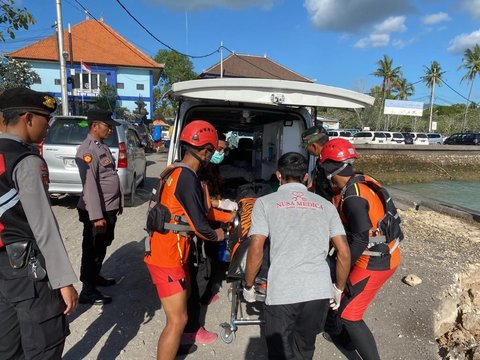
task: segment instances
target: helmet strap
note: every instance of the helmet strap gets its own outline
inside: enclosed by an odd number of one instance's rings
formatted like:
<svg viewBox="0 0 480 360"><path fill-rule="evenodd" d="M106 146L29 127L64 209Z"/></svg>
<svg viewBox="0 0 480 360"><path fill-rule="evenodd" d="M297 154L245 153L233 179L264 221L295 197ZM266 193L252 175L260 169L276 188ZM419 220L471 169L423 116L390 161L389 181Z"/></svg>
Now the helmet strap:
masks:
<svg viewBox="0 0 480 360"><path fill-rule="evenodd" d="M188 154L189 153L196 159L200 162L201 166L206 167L204 166L208 165L209 161L205 160L200 158L196 152L190 149L187 149Z"/></svg>

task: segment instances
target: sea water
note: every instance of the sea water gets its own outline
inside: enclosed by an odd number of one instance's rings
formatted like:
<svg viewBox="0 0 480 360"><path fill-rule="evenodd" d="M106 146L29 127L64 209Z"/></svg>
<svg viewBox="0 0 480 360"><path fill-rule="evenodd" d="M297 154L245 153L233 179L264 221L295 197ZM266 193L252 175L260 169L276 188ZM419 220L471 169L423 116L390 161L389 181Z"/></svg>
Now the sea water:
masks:
<svg viewBox="0 0 480 360"><path fill-rule="evenodd" d="M450 204L459 206L480 212L480 182L441 181L437 181L439 182L408 184L395 184L392 187L407 191L435 200Z"/></svg>

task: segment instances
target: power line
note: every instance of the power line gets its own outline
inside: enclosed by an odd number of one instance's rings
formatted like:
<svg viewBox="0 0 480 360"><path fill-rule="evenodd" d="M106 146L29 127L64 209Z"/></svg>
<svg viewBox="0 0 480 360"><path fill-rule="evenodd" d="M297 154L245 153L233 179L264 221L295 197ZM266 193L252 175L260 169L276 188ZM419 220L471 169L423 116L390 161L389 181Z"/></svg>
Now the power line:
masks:
<svg viewBox="0 0 480 360"><path fill-rule="evenodd" d="M478 106L479 105L474 102L475 101L470 100L451 87L447 82L446 84L446 81L442 79L440 79L443 84L444 82L444 84L458 95L464 99L468 102L474 104Z"/></svg>
<svg viewBox="0 0 480 360"><path fill-rule="evenodd" d="M158 38L141 23L123 4L120 0L115 0L129 16L144 30L153 38L161 44L170 50L175 52L181 55L191 58L205 58L219 52L220 48L220 47L210 53L205 55L197 56L186 54L178 51L172 47L162 41Z"/></svg>

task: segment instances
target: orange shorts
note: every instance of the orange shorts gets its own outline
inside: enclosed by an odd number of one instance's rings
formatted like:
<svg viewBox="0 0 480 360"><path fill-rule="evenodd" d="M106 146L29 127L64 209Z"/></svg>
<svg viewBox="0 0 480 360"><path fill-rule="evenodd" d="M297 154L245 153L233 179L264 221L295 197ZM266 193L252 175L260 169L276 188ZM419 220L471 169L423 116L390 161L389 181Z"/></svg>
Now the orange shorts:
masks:
<svg viewBox="0 0 480 360"><path fill-rule="evenodd" d="M179 267L171 268L159 267L151 264L147 264L151 277L153 282L156 286L159 298L163 298L174 295L183 291L187 289L187 284L189 280L188 268L180 266Z"/></svg>

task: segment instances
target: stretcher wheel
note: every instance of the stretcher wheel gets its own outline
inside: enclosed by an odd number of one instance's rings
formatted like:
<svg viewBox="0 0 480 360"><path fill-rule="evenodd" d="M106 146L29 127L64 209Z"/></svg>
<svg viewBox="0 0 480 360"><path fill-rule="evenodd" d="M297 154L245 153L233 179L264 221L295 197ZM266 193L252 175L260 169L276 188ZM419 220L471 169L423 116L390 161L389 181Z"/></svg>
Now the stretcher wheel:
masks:
<svg viewBox="0 0 480 360"><path fill-rule="evenodd" d="M231 344L235 341L236 335L236 333L230 329L228 328L222 327L221 331L220 332L220 336L223 342L227 344Z"/></svg>

